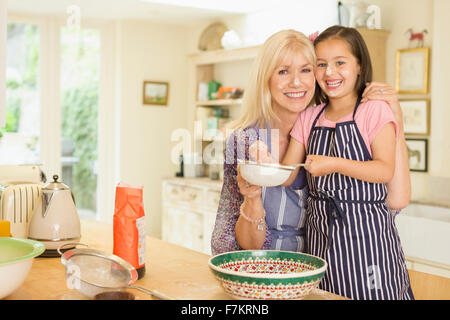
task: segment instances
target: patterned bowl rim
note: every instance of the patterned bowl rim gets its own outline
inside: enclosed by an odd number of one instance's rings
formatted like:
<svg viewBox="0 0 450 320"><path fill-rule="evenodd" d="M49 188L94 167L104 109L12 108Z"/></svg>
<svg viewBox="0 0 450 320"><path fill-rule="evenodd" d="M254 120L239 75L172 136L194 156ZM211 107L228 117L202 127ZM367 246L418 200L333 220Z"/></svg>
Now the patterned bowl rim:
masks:
<svg viewBox="0 0 450 320"><path fill-rule="evenodd" d="M276 250L241 250L235 251L227 252L213 256L208 260L208 266L212 269L220 273L236 276L248 277L253 278L276 279L300 278L313 276L325 272L327 268L327 262L323 259L319 257L309 254L297 252ZM280 253L295 254L312 257L319 260L323 263L323 266L314 270L306 271L298 273L278 274L267 274L244 272L230 270L226 270L213 264L212 260L216 258L224 255L228 255L232 253L237 253L239 252L275 252Z"/></svg>

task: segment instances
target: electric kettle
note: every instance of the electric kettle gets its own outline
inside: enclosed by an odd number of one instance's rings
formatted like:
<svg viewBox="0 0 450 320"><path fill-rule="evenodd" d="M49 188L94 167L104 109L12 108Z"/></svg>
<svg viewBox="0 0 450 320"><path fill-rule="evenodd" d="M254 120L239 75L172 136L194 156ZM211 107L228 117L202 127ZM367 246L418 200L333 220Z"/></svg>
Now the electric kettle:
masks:
<svg viewBox="0 0 450 320"><path fill-rule="evenodd" d="M42 242L46 246L46 250L42 256L60 256L57 252L57 248L62 245L67 243L77 243L81 237L79 216L77 212L73 195L69 187L63 183L58 181L58 175L54 175L53 180L42 187L42 200L38 202L34 211L30 222L28 238ZM71 249L67 246L66 250ZM71 247L75 247L75 244Z"/></svg>

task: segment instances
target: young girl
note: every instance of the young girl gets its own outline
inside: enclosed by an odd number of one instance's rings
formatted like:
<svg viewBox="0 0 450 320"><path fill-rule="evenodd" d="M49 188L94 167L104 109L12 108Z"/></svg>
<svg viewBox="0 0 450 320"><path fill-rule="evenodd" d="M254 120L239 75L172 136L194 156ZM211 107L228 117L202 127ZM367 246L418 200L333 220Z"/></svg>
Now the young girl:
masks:
<svg viewBox="0 0 450 320"><path fill-rule="evenodd" d="M413 299L409 278L399 238L394 221L395 217L386 206L386 185L394 174L397 126L392 112L387 103L377 100L359 103L367 82L371 81L372 69L368 50L361 36L355 29L338 26L333 26L322 32L314 42L317 57L316 72L316 102L322 104L306 109L299 117L291 132L292 138L283 161L287 165L303 162L306 154L306 165L309 194L307 202L306 235L306 252L324 258L328 263L328 269L320 285L322 289L354 299ZM283 185L289 185L296 173Z"/></svg>

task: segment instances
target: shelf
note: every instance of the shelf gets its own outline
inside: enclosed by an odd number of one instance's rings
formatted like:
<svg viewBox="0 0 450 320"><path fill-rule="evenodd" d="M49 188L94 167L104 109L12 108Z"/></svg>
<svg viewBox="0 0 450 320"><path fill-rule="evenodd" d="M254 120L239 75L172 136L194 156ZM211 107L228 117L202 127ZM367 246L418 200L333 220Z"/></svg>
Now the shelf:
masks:
<svg viewBox="0 0 450 320"><path fill-rule="evenodd" d="M221 106L234 105L238 105L242 104L242 99L220 99L216 100L210 100L200 101L196 101L196 106Z"/></svg>
<svg viewBox="0 0 450 320"><path fill-rule="evenodd" d="M239 60L252 59L256 57L258 53L262 46L251 46L253 47L248 47L229 50L221 50L207 51L199 53L189 55L189 58L197 65L213 64L217 63L235 61Z"/></svg>
<svg viewBox="0 0 450 320"><path fill-rule="evenodd" d="M362 34L364 33L368 34L379 35L388 36L391 32L390 30L382 29L371 29L364 27L357 27L359 28L355 28Z"/></svg>

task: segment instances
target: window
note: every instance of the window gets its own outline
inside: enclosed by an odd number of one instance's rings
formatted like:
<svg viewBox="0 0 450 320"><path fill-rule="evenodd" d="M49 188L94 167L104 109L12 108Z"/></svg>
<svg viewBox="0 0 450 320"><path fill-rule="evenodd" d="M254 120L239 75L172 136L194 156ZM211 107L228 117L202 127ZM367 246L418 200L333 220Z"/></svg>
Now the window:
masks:
<svg viewBox="0 0 450 320"><path fill-rule="evenodd" d="M35 121L40 118L40 92L39 61L40 45L39 30L36 25L24 23L8 23L7 28L7 43L6 84L6 124L5 128L0 128L0 164L15 164L40 163L40 121Z"/></svg>
<svg viewBox="0 0 450 320"><path fill-rule="evenodd" d="M23 16L19 14L8 14L6 50L7 79L6 110L8 119L6 128L0 128L0 164L40 164L49 182L54 174L58 174L62 182L68 185L74 194L77 209L81 218L92 218L109 221L114 207L114 190L112 186L116 183L117 165L115 158L116 146L110 137L115 137L116 116L114 94L115 81L114 42L114 24L102 21L84 21L82 28L68 28L67 17L61 16Z"/></svg>

